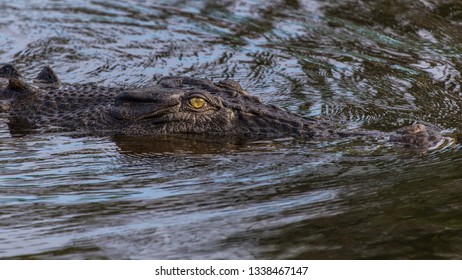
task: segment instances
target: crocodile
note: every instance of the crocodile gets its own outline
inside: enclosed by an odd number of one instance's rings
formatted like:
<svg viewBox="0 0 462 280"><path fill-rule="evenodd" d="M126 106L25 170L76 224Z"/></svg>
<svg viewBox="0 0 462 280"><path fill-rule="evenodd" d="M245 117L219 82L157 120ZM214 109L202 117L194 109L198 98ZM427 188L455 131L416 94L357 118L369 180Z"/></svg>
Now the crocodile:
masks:
<svg viewBox="0 0 462 280"><path fill-rule="evenodd" d="M443 139L439 129L419 123L407 126L390 133L386 132L358 129L350 131L336 127L336 122L316 117L303 117L270 104L266 104L258 97L250 95L238 82L229 79L213 82L207 79L189 77L171 76L162 77L155 83L150 83L142 87L105 87L93 83L83 84L70 84L62 83L50 66L45 66L33 81L28 83L13 65L5 64L0 69L0 112L8 113L9 127L39 131L81 131L93 133L110 133L116 135L202 135L208 137L217 136L222 138L233 137L255 139L284 138L289 137L307 139L332 139L356 135L364 135L378 137L404 147L423 149L428 149L436 145Z"/></svg>

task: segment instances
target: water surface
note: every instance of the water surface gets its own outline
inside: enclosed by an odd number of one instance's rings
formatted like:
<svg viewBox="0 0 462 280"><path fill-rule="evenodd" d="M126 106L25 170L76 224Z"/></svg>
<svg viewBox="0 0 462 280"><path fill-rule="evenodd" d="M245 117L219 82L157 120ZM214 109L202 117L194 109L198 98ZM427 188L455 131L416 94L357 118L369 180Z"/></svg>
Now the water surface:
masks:
<svg viewBox="0 0 462 280"><path fill-rule="evenodd" d="M0 258L27 259L428 259L462 259L462 153L458 141L461 119L461 87L462 5L457 1L442 0L316 1L312 0L260 1L79 1L41 1L0 2L0 63L14 63L26 77L32 78L45 65L50 65L64 82L94 82L105 85L142 85L161 75L187 75L215 80L231 78L263 100L304 116L327 116L343 121L347 126L389 131L413 122L427 122L440 127L456 140L426 154L397 150L373 138L302 142L288 139L274 141L211 143L166 138L86 136L67 134L17 134L9 130L7 114L0 115Z"/></svg>

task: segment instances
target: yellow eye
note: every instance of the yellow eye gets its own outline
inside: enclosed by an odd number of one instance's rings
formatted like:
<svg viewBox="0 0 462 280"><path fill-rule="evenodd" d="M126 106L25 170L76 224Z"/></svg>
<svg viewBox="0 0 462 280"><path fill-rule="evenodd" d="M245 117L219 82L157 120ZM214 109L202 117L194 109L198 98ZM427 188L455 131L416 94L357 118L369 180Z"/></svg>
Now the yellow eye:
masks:
<svg viewBox="0 0 462 280"><path fill-rule="evenodd" d="M193 97L189 99L189 103L191 107L195 109L199 109L205 106L206 104L206 100L202 98L198 97Z"/></svg>

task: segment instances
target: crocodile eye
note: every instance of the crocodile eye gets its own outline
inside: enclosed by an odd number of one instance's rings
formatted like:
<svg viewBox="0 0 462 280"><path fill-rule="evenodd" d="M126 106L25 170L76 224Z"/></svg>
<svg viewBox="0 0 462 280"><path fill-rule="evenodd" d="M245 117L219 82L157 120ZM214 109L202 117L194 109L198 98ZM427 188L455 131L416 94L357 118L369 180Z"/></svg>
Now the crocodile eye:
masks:
<svg viewBox="0 0 462 280"><path fill-rule="evenodd" d="M188 100L190 106L195 109L199 109L205 106L207 102L206 101L206 100L200 97L193 97Z"/></svg>

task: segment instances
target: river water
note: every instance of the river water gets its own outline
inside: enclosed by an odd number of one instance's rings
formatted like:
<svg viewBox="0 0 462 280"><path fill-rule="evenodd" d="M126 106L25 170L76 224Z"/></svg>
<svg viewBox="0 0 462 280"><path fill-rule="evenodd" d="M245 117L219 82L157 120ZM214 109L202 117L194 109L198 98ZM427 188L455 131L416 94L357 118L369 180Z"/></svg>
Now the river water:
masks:
<svg viewBox="0 0 462 280"><path fill-rule="evenodd" d="M105 85L142 85L161 75L185 75L213 79L233 78L254 95L270 103L305 116L325 116L340 120L347 126L389 131L413 122L426 122L440 127L455 140L425 153L394 149L373 138L302 142L289 139L242 143L206 143L176 139L152 139L148 137L117 137L56 134L16 134L8 129L8 116L0 113L0 259L15 259L462 259L462 152L458 139L461 126L462 8L460 1L438 0L317 1L313 0L171 1L89 1L19 0L0 2L0 63L13 63L30 79L45 65L50 65L64 82L76 83L95 82Z"/></svg>

